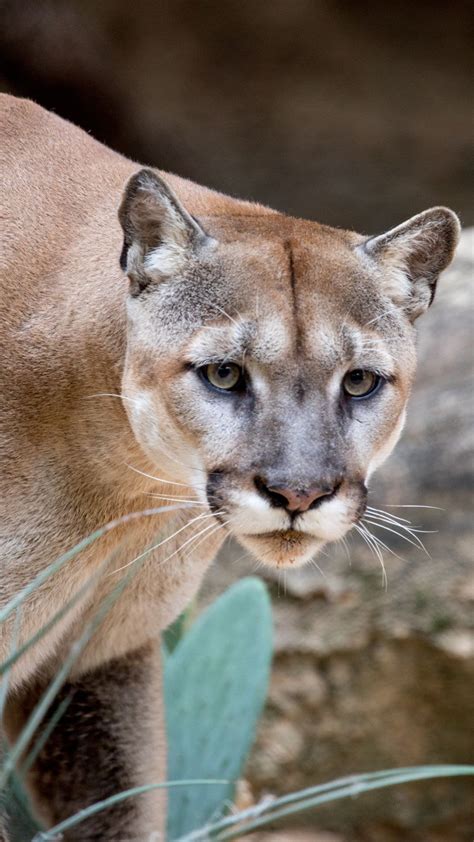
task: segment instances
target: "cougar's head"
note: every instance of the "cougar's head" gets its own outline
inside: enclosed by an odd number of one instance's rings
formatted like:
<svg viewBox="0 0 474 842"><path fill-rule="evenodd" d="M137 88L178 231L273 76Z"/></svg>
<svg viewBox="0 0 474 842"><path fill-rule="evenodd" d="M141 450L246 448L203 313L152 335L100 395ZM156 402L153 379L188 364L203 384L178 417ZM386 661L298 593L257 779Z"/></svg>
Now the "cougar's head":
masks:
<svg viewBox="0 0 474 842"><path fill-rule="evenodd" d="M124 233L123 267L131 280L128 301L128 341L123 390L134 435L161 475L186 484L246 547L267 564L283 566L307 561L327 542L342 538L364 513L368 478L393 449L404 423L405 409L415 371L415 319L430 305L439 273L451 262L460 226L454 212L442 207L427 210L385 234L370 238L269 212L217 215L195 219L183 207L165 183L152 170L141 170L128 183L119 214Z"/></svg>

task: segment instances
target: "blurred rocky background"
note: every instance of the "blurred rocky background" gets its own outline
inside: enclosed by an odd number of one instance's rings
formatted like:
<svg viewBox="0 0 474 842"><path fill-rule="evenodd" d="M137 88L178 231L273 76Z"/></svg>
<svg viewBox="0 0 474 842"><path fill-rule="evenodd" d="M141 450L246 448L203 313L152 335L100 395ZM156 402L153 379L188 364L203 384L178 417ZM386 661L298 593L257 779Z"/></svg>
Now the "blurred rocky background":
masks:
<svg viewBox="0 0 474 842"><path fill-rule="evenodd" d="M268 203L280 209L331 224L375 232L433 204L446 203L461 213L465 224L474 222L469 181L472 126L469 107L472 90L470 0L431 0L351 3L335 0L119 0L0 0L0 80L5 89L34 99L79 124L100 139L128 155L230 193Z"/></svg>
<svg viewBox="0 0 474 842"><path fill-rule="evenodd" d="M472 4L463 0L345 3L335 0L222 0L218 2L191 0L0 0L0 88L35 100L84 127L102 141L132 157L224 191L330 224L376 233L433 204L450 204L466 226L474 224L470 154L472 149L470 37ZM277 579L265 574L274 598L276 655L269 701L246 774L251 797L283 792L357 772L430 763L473 763L474 583L472 513L472 364L473 360L472 233L465 232L455 265L441 281L435 305L420 323L420 369L403 440L372 486L370 504L436 533L421 535L429 555L381 527L368 526L392 549L383 551L389 589L383 589L380 563L356 534L349 541L348 554L339 547L317 560L322 572L312 566ZM418 783L338 802L294 820L287 829L261 835L260 842L471 842L474 837L474 790L467 779ZM203 594L204 602L254 566L238 547L228 546L209 574Z"/></svg>

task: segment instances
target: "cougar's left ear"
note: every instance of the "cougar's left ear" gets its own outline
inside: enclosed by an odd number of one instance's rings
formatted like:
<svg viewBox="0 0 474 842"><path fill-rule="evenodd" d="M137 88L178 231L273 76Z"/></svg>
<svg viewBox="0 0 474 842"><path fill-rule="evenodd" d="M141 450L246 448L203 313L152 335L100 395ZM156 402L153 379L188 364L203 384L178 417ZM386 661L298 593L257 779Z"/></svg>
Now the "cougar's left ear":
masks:
<svg viewBox="0 0 474 842"><path fill-rule="evenodd" d="M195 219L185 209L164 181L152 169L142 169L130 178L126 186L118 214L124 233L124 244L120 258L120 265L130 278L132 295L137 295L150 284L177 273L182 270L192 254L203 246L212 242Z"/></svg>
<svg viewBox="0 0 474 842"><path fill-rule="evenodd" d="M451 263L460 233L459 219L453 211L444 207L434 207L419 214L384 234L370 238L358 248L378 263L386 293L400 306L405 310L409 318L413 321L430 306L434 296L438 276Z"/></svg>

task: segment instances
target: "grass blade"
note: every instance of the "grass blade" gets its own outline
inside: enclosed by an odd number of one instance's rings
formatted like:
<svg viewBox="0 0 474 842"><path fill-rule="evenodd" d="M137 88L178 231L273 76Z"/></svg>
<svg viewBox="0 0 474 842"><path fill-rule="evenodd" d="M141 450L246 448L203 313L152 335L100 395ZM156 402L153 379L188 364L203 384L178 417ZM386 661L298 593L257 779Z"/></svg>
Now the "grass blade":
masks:
<svg viewBox="0 0 474 842"><path fill-rule="evenodd" d="M133 512L111 521L102 527L100 527L63 554L43 570L8 602L0 611L0 623L4 622L12 612L16 610L32 593L58 571L65 564L101 537L119 526L140 518L155 516L167 512L188 508L192 508L194 504L180 504L178 505L166 506L143 510L138 512Z"/></svg>
<svg viewBox="0 0 474 842"><path fill-rule="evenodd" d="M192 780L172 781L146 785L130 789L109 797L82 810L47 831L42 831L36 834L31 842L54 842L59 834L76 826L85 820L108 808L124 801L129 798L138 796L154 790L191 786L207 786L228 784L229 781L218 779L190 779Z"/></svg>
<svg viewBox="0 0 474 842"><path fill-rule="evenodd" d="M109 609L119 597L138 568L134 568L116 585L111 593L104 599L95 616L87 625L82 634L72 645L67 658L52 680L31 714L17 741L8 754L0 778L0 792L4 788L19 759L28 746L51 705L57 693L65 682L73 665L101 623Z"/></svg>
<svg viewBox="0 0 474 842"><path fill-rule="evenodd" d="M181 837L177 842L206 842L211 839L220 842L236 839L243 835L259 829L281 818L317 807L337 799L357 796L369 791L385 787L427 779L474 775L474 766L446 765L407 767L349 776L309 788L259 804L227 818Z"/></svg>

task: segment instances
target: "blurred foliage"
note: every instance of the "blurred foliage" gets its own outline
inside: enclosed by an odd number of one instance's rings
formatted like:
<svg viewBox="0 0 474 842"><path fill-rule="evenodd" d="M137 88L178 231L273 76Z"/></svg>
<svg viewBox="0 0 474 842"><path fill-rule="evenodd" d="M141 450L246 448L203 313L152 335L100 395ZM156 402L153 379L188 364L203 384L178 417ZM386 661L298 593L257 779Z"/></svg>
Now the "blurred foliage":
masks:
<svg viewBox="0 0 474 842"><path fill-rule="evenodd" d="M256 199L285 211L335 225L370 232L381 231L430 205L447 204L462 214L464 225L474 221L470 182L472 170L471 128L472 70L470 31L473 5L466 0L381 3L374 0L361 4L316 0L256 3L249 0L197 3L192 0L137 0L132 4L119 0L4 0L0 4L0 88L32 99L88 130L101 141L135 159L235 195Z"/></svg>

